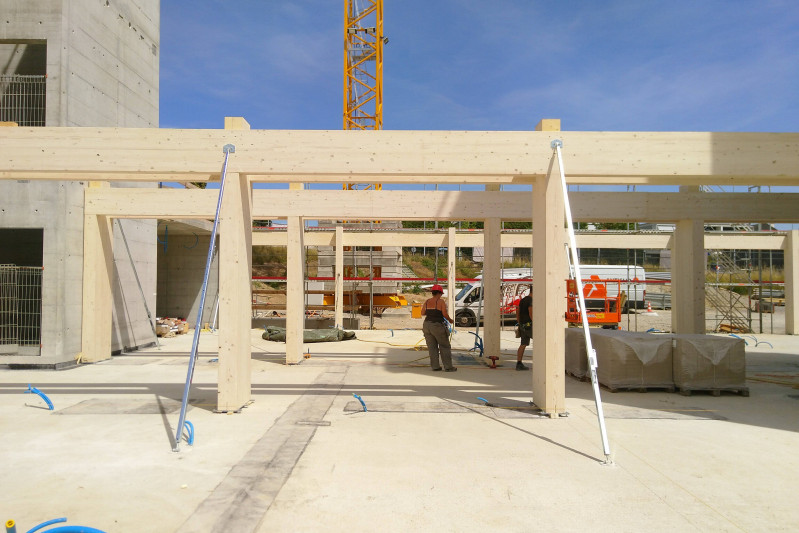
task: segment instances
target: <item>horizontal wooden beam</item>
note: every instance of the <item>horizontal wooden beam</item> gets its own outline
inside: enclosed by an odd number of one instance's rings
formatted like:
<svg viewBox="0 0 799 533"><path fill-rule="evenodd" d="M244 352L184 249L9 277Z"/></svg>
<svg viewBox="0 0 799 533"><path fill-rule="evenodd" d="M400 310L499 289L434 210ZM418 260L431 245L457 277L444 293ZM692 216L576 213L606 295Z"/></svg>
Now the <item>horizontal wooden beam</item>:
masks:
<svg viewBox="0 0 799 533"><path fill-rule="evenodd" d="M171 219L214 219L219 196L219 189L183 189L171 188L167 189L147 188L87 188L85 192L85 214L106 214L115 218L148 218Z"/></svg>
<svg viewBox="0 0 799 533"><path fill-rule="evenodd" d="M565 170L570 183L590 183L799 185L799 133L724 133L702 132L400 131L192 130L123 128L19 128L0 128L0 179L88 179L164 181L164 176L173 176L176 181L204 181L221 171L224 144L235 144L236 152L230 157L229 172L247 174L253 181L339 183L533 183L537 177L546 175L553 153L550 143L554 138L562 139Z"/></svg>
<svg viewBox="0 0 799 533"><path fill-rule="evenodd" d="M572 207L575 220L590 222L634 222L667 223L679 220L701 220L705 222L731 222L790 223L799 221L799 193L718 193L710 192L688 193L610 192L576 192L569 195L572 200Z"/></svg>
<svg viewBox="0 0 799 533"><path fill-rule="evenodd" d="M274 191L254 190L254 215L255 219L282 218L300 213L307 218L338 220L354 219L361 220L484 220L496 215L507 221L529 221L532 217L531 194L519 192L479 191L309 191ZM642 192L573 192L569 194L575 222L671 222L688 219L700 219L707 222L759 222L764 223L799 222L799 193L664 193Z"/></svg>
<svg viewBox="0 0 799 533"><path fill-rule="evenodd" d="M400 230L388 232L344 232L344 246L425 247L447 247L447 233L427 233ZM673 237L671 233L586 233L576 235L578 248L629 249L667 249L671 247ZM786 238L785 234L738 233L729 235L719 234L705 234L704 249L750 249L773 250L784 249ZM286 246L287 238L285 231L272 230L267 232L253 232L253 246ZM501 234L501 246L507 248L526 248L532 246L532 232L520 232ZM334 242L334 231L316 231L304 232L303 242L305 246L332 246ZM484 245L482 230L456 233L457 246L461 248L480 247Z"/></svg>
<svg viewBox="0 0 799 533"><path fill-rule="evenodd" d="M531 195L517 192L481 191L385 191L271 190L253 190L253 219L281 219L291 216L302 216L307 219L334 220L483 220L497 214L505 221L531 220ZM574 220L588 222L670 222L693 219L709 222L732 222L791 223L799 222L799 193L662 193L640 192L571 192L570 196ZM213 218L219 190L181 189L139 189L100 188L86 190L86 213L122 218Z"/></svg>

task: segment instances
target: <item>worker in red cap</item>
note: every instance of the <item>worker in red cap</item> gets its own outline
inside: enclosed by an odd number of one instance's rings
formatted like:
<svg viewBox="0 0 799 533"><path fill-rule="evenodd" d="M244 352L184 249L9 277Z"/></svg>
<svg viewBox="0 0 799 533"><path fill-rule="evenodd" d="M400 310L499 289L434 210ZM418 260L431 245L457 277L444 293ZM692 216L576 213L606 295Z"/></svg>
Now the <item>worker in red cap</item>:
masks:
<svg viewBox="0 0 799 533"><path fill-rule="evenodd" d="M421 313L425 318L423 325L423 332L428 349L432 371L438 371L442 370L441 362L445 371L450 372L458 370L452 365L451 352L451 347L449 339L449 333L446 321L453 322L452 318L449 316L445 302L440 298L443 294L443 289L440 285L436 284L431 287L432 297L424 302Z"/></svg>

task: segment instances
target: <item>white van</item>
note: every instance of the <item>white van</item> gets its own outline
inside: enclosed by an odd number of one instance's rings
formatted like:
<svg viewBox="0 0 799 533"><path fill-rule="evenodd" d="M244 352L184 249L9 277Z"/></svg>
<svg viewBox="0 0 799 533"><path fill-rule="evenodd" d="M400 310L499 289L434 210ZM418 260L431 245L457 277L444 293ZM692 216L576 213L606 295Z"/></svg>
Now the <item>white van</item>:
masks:
<svg viewBox="0 0 799 533"><path fill-rule="evenodd" d="M622 280L621 285L610 283L606 285L608 297L617 297L620 291L626 293L627 298L623 308L645 308L645 272L643 267L632 265L580 265L583 282L587 309L603 308L604 300L592 299L591 295L595 290L590 280ZM501 269L501 311L503 320L516 320L516 309L521 299L529 293L532 282L532 270L527 268ZM470 327L475 325L477 316L483 316L481 297L482 285L479 280L465 286L455 295L455 323L461 327Z"/></svg>

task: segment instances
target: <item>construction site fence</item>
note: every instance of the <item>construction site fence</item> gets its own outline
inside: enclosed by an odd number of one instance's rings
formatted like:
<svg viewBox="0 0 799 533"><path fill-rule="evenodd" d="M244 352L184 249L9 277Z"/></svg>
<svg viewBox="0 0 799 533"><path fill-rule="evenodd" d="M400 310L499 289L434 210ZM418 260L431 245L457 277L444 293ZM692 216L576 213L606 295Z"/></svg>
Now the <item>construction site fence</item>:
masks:
<svg viewBox="0 0 799 533"><path fill-rule="evenodd" d="M705 286L731 291L745 289L744 294L738 294L746 301L739 314L743 322L741 326L752 333L780 333L782 328L774 325L774 309L784 304L784 281L763 281L751 283L709 282ZM645 299L654 309L671 310L670 280L657 279L653 280L637 281L653 288L660 287L662 291L648 291ZM401 282L405 284L426 284L446 282L446 278L436 278L348 277L343 279L348 285L379 282ZM731 309L709 309L706 313L706 330L710 332L719 331L729 319ZM287 281L285 277L258 276L251 278L255 281L282 283ZM629 329L639 330L637 320L622 320ZM483 280L479 278L456 278L456 283L471 283ZM317 277L307 277L305 281L335 281L333 277ZM532 283L532 278L519 279L514 278L501 280L511 282ZM329 310L334 306L310 306L314 312ZM346 311L354 312L359 306L347 306ZM331 291L308 291L308 293L326 293ZM624 282L628 280L609 280ZM352 290L345 288L344 293Z"/></svg>
<svg viewBox="0 0 799 533"><path fill-rule="evenodd" d="M22 350L28 355L32 354L29 350L34 349L35 355L39 355L41 339L42 279L43 268L11 265L0 265L0 355L18 355Z"/></svg>
<svg viewBox="0 0 799 533"><path fill-rule="evenodd" d="M23 127L40 127L45 126L46 98L46 75L33 75L1 74L0 79L0 122L14 122Z"/></svg>

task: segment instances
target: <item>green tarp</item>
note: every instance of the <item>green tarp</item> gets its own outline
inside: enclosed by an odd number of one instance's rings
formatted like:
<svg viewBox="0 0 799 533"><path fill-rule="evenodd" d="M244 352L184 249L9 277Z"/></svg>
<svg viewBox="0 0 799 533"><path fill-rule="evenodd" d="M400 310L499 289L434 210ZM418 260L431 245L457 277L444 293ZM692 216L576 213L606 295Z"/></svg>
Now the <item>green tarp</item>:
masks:
<svg viewBox="0 0 799 533"><path fill-rule="evenodd" d="M318 329L311 330L305 329L303 332L303 343L330 342L336 342L344 340L356 339L354 331L346 331L337 328L335 329ZM286 329L274 326L266 326L265 331L261 337L265 340L281 342L286 342Z"/></svg>

